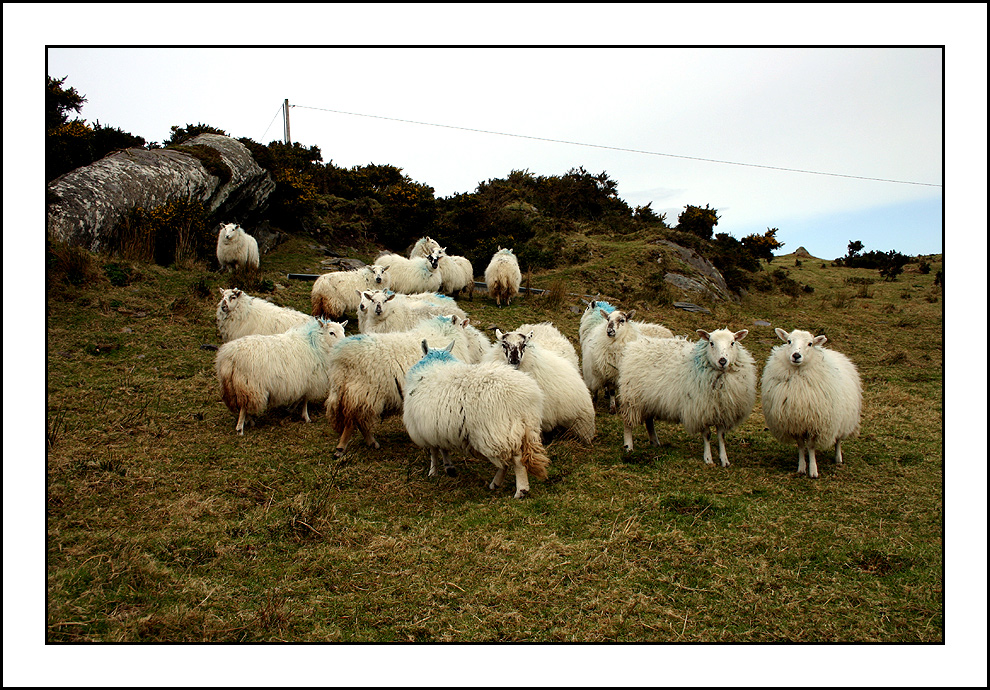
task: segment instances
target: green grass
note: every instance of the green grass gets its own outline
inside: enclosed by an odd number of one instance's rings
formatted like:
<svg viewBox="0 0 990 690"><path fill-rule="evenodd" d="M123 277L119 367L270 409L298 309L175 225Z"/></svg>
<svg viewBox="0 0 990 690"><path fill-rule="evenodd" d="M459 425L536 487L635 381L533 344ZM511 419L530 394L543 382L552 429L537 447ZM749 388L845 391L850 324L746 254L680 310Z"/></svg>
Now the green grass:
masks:
<svg viewBox="0 0 990 690"><path fill-rule="evenodd" d="M796 449L776 441L764 430L761 406L728 439L729 468L704 466L701 440L672 425L657 424L661 447L649 447L644 428L636 429L634 453L621 452L622 425L598 399L598 437L588 446L565 434L549 440L549 480L533 482L529 499L513 501L511 486L488 492L493 465L460 459L457 477L427 478L428 455L411 444L398 417L387 420L378 434L380 452L355 441L343 459L334 458L335 436L321 412L307 426L296 409L271 411L239 438L213 374L216 299L227 278L198 265L176 268L136 265L127 286L98 281L50 290L47 306L46 642L441 642L943 642L943 304L931 275L907 272L894 282L869 284L869 297L858 297L846 277L875 277L875 271L841 269L780 257L774 263L815 291L796 298L756 292L737 304L707 305L712 315L680 311L643 299L634 286L651 267L634 259L649 252L640 240L587 237L599 258L588 264L532 276L533 288L563 280L571 292L598 293L623 307L639 300L640 315L693 338L695 328L750 328L745 344L761 364L777 341L773 327L819 331L858 364L865 385L862 434L844 445L845 465L836 468L829 452L820 453L820 480L796 475ZM580 303L573 296L556 303L530 295L500 309L478 292L460 304L480 328L550 320L576 343ZM276 286L269 299L308 312L311 283L285 280L285 273L318 273L320 255L296 237L264 257L260 276Z"/></svg>

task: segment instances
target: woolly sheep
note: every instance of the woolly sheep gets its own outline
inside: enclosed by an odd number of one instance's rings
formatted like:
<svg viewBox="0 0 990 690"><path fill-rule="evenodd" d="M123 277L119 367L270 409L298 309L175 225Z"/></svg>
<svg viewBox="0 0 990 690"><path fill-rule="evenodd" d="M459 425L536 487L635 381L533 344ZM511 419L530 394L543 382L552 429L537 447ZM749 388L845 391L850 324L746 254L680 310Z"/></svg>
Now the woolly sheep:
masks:
<svg viewBox="0 0 990 690"><path fill-rule="evenodd" d="M403 421L413 443L430 451L431 461L430 476L436 474L438 453L449 466L448 451L459 451L489 461L498 468L488 488L495 490L502 485L507 469L514 469L516 482L515 498L524 498L530 490L529 475L545 480L549 463L540 436L543 395L533 378L502 364L493 362L471 365L458 360L450 351L452 346L442 350L430 349L424 339L421 344L423 356L408 372L405 380L406 394Z"/></svg>
<svg viewBox="0 0 990 690"><path fill-rule="evenodd" d="M222 341L226 343L246 335L270 335L284 332L290 328L309 322L312 317L291 308L278 306L258 297L253 297L236 288L232 289L220 289L221 299L217 306L216 317L217 331Z"/></svg>
<svg viewBox="0 0 990 690"><path fill-rule="evenodd" d="M472 264L466 257L446 254L446 248L441 248L438 265L442 278L442 291L455 297L462 291L466 292L473 301L474 281L474 273Z"/></svg>
<svg viewBox="0 0 990 690"><path fill-rule="evenodd" d="M534 329L524 326L514 332L504 333L496 329L497 342L482 361L494 361L504 363L532 376L538 384L544 395L542 430L547 431L560 427L573 430L583 442L589 443L595 435L595 412L591 396L576 365L576 353L573 362L538 340Z"/></svg>
<svg viewBox="0 0 990 690"><path fill-rule="evenodd" d="M593 328L607 319L608 314L615 310L615 307L606 301L596 299L589 302L582 301L588 305L581 317L579 328L579 342L582 346L588 334Z"/></svg>
<svg viewBox="0 0 990 690"><path fill-rule="evenodd" d="M704 441L704 463L712 464L709 427L715 426L718 438L720 463L724 467L730 466L725 450L724 435L748 417L755 403L756 391L756 374L754 358L739 343L749 333L746 329L734 333L724 328L710 333L699 329L700 340L696 343L678 338L641 338L628 346L619 366L620 412L624 422L624 446L627 451L633 450L632 428L645 421L651 444L659 445L653 425L654 419L682 424L688 433L701 434Z"/></svg>
<svg viewBox="0 0 990 690"><path fill-rule="evenodd" d="M359 269L328 273L318 277L313 286L311 293L312 315L325 318L338 319L346 312L356 312L360 303L360 291L372 289L388 289L391 283L387 267L376 265L363 267Z"/></svg>
<svg viewBox="0 0 990 690"><path fill-rule="evenodd" d="M510 347L503 356L510 364L517 365L522 356L523 350L517 347L521 344L520 337L525 334L530 334L526 340L526 345L536 343L540 345L542 349L553 352L567 361L580 373L580 365L577 351L568 339L551 322L542 322L531 324L527 323L519 326L513 334L505 334L520 336L506 340L502 337L500 330L496 329L497 340L501 341L501 346L495 349L500 350L506 347L507 341Z"/></svg>
<svg viewBox="0 0 990 690"><path fill-rule="evenodd" d="M844 354L822 347L827 340L825 335L814 336L807 331L795 330L790 333L776 327L775 332L784 343L773 348L765 366L761 382L763 412L768 429L778 440L796 442L798 449L798 473L818 478L815 449L834 445L836 464L842 464L841 441L858 435L862 402L861 381L856 367ZM805 449L808 455L807 467L805 460Z"/></svg>
<svg viewBox="0 0 990 690"><path fill-rule="evenodd" d="M424 258L432 254L437 253L441 250L439 243L428 236L418 239L410 252L409 258L423 257Z"/></svg>
<svg viewBox="0 0 990 690"><path fill-rule="evenodd" d="M518 294L521 283L521 273L517 259L510 248L503 248L499 247L498 251L494 254L485 272L485 280L489 295L495 299L498 306L501 306L503 298L507 306L511 302L511 298Z"/></svg>
<svg viewBox="0 0 990 690"><path fill-rule="evenodd" d="M610 313L601 308L600 315L603 320L586 332L582 345L582 374L592 396L596 396L599 390L604 390L609 399L609 411L614 414L616 410L616 389L620 362L627 347L643 336L640 325L632 320L636 310L625 311L613 308Z"/></svg>
<svg viewBox="0 0 990 690"><path fill-rule="evenodd" d="M436 252L425 257L417 257L408 259L400 255L388 252L384 252L377 257L374 264L388 267L391 281L391 289L396 292L407 294L423 292L436 292L440 290L442 282L442 276L438 269L439 256Z"/></svg>
<svg viewBox="0 0 990 690"><path fill-rule="evenodd" d="M233 413L238 415L235 431L243 436L245 422L251 417L262 415L268 408L303 402L302 417L308 423L310 419L308 412L308 402L322 402L328 395L328 357L333 345L344 337L343 324L310 318L306 323L292 328L284 333L272 335L248 335L222 345L216 354L215 369L221 388L222 399Z"/></svg>
<svg viewBox="0 0 990 690"><path fill-rule="evenodd" d="M326 400L326 414L331 426L341 436L335 450L338 456L345 451L355 428L360 430L367 444L375 448L381 447L372 433L383 417L401 413L403 408L403 387L407 371L420 357L420 341L425 338L431 343L439 345L455 342L454 354L466 362L472 353L470 339L462 321L458 317L438 316L420 323L414 329L402 332L351 336L340 341L331 351L329 359L329 393Z"/></svg>
<svg viewBox="0 0 990 690"><path fill-rule="evenodd" d="M438 299L414 298L389 291L375 290L359 292L358 322L360 333L384 333L404 331L411 329L419 322L437 315L457 316L462 320L467 318L465 312L459 308L454 300L443 296L434 296Z"/></svg>
<svg viewBox="0 0 990 690"><path fill-rule="evenodd" d="M220 228L217 244L217 259L222 269L226 270L231 269L235 270L244 268L257 269L260 263L259 249L256 239L245 232L241 226L233 223L227 223Z"/></svg>

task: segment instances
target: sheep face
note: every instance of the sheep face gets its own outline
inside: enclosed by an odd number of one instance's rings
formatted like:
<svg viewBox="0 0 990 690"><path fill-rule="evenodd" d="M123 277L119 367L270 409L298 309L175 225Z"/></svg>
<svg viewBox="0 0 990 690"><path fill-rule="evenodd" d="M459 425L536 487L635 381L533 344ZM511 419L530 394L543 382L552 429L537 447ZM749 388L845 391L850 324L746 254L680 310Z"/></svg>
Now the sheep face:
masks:
<svg viewBox="0 0 990 690"><path fill-rule="evenodd" d="M710 333L700 329L696 332L704 340L708 342L708 347L705 348L708 361L713 368L719 371L725 371L735 363L739 350L736 345L748 335L748 330L742 330L734 333L726 329L720 329Z"/></svg>
<svg viewBox="0 0 990 690"><path fill-rule="evenodd" d="M389 268L386 266L373 265L367 268L371 271L372 277L372 282L378 285L384 285L386 282L386 278L385 274L388 269Z"/></svg>
<svg viewBox="0 0 990 690"><path fill-rule="evenodd" d="M526 349L527 343L534 337L534 331L531 330L527 335L520 332L503 333L496 328L496 336L503 350L503 354L508 364L516 368L520 365Z"/></svg>
<svg viewBox="0 0 990 690"><path fill-rule="evenodd" d="M239 288L225 290L221 289L221 300L218 306L218 310L226 314L233 312L235 310L239 300L243 294Z"/></svg>
<svg viewBox="0 0 990 690"><path fill-rule="evenodd" d="M232 242L241 228L237 224L229 223L222 227L221 231L224 242L228 243Z"/></svg>
<svg viewBox="0 0 990 690"><path fill-rule="evenodd" d="M439 249L435 250L425 257L428 262L433 270L437 269L441 254Z"/></svg>
<svg viewBox="0 0 990 690"><path fill-rule="evenodd" d="M635 314L635 310L624 312L617 309L609 313L602 309L600 309L601 315L607 320L606 333L610 338L614 338L622 327L623 327L632 319Z"/></svg>
<svg viewBox="0 0 990 690"><path fill-rule="evenodd" d="M814 336L807 331L797 330L788 333L780 328L774 329L778 336L786 345L782 347L786 355L786 359L792 366L799 367L806 363L816 347L823 345L827 340L825 335Z"/></svg>
<svg viewBox="0 0 990 690"><path fill-rule="evenodd" d="M394 298L396 293L379 290L364 292L358 291L361 296L361 301L359 307L360 311L367 314L369 313L380 317L385 309L385 304Z"/></svg>

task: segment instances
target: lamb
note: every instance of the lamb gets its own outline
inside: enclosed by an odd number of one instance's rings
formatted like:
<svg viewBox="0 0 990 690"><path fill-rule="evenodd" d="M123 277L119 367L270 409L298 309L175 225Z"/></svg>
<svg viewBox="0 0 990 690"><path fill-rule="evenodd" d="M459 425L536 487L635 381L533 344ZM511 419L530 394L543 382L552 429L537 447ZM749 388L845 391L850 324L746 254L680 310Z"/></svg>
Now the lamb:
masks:
<svg viewBox="0 0 990 690"><path fill-rule="evenodd" d="M457 450L492 462L498 469L488 488L495 490L502 485L507 469L514 468L516 483L515 498L520 499L530 493L529 476L546 479L549 462L540 437L543 396L537 383L529 376L510 367L494 362L470 365L460 361L451 353L451 347L442 350L430 349L424 339L421 344L423 356L409 371L405 379L406 393L403 421L411 439L418 446L429 449L431 458L430 476L437 472L437 454L442 455L445 465L449 465L448 451Z"/></svg>
<svg viewBox="0 0 990 690"><path fill-rule="evenodd" d="M318 277L313 286L311 293L312 315L325 318L339 319L347 312L356 312L360 303L360 291L374 289L388 289L391 283L387 266L371 265L359 269L324 274Z"/></svg>
<svg viewBox="0 0 990 690"><path fill-rule="evenodd" d="M641 338L628 346L619 366L620 412L624 422L624 446L627 451L633 450L632 428L645 421L651 444L659 445L653 425L654 419L682 424L689 434L701 434L704 441L704 463L713 464L710 442L710 426L717 429L720 462L723 467L730 466L725 450L724 435L748 417L755 403L756 391L756 373L754 359L739 342L749 334L747 330L732 332L724 328L710 333L698 329L700 340L696 343L678 338Z"/></svg>
<svg viewBox="0 0 990 690"><path fill-rule="evenodd" d="M403 387L407 371L420 357L420 341L425 338L431 343L439 345L455 342L454 355L466 362L471 355L470 337L465 328L466 323L454 316L439 316L422 322L410 331L352 336L344 339L335 346L330 355L329 368L330 385L326 403L327 417L333 429L341 435L335 450L338 456L344 453L355 428L360 430L369 446L381 448L372 433L383 417L401 413L403 408Z"/></svg>
<svg viewBox="0 0 990 690"><path fill-rule="evenodd" d="M241 226L233 223L227 223L222 226L219 232L216 252L218 261L222 269L226 270L231 269L235 270L245 268L253 270L258 268L260 263L259 249L256 239L245 232Z"/></svg>
<svg viewBox="0 0 990 690"><path fill-rule="evenodd" d="M253 297L236 288L232 289L220 289L221 298L216 311L217 330L222 342L226 343L246 335L269 335L281 333L295 326L308 323L313 317L288 307L280 307L261 298Z"/></svg>
<svg viewBox="0 0 990 690"><path fill-rule="evenodd" d="M482 360L501 362L530 375L535 379L544 395L544 402L541 428L545 432L560 427L573 430L583 442L590 443L595 434L595 412L591 396L578 370L575 353L573 362L539 340L534 329L524 326L514 332L504 334L496 328L497 343ZM574 347L567 343L573 353Z"/></svg>
<svg viewBox="0 0 990 690"><path fill-rule="evenodd" d="M375 290L356 293L360 296L358 311L359 332L364 333L383 333L403 331L413 328L417 323L437 315L457 316L462 320L467 318L465 312L458 307L455 301L444 296L434 295L432 299L427 297L400 295L391 291Z"/></svg>
<svg viewBox="0 0 990 690"><path fill-rule="evenodd" d="M498 251L494 254L485 272L485 280L489 295L495 299L498 306L501 306L503 298L507 306L511 302L511 298L518 294L521 283L521 273L517 259L510 248L504 248L499 247Z"/></svg>
<svg viewBox="0 0 990 690"><path fill-rule="evenodd" d="M446 247L440 250L438 267L442 276L442 291L456 297L462 290L468 292L469 298L473 300L474 282L474 273L472 264L466 257L446 254Z"/></svg>
<svg viewBox="0 0 990 690"><path fill-rule="evenodd" d="M440 290L442 282L442 276L438 269L439 255L434 253L427 256L408 259L400 255L389 252L384 252L377 257L374 263L380 266L388 267L391 280L391 289L396 292L407 294L423 292L436 292Z"/></svg>
<svg viewBox="0 0 990 690"><path fill-rule="evenodd" d="M427 257L432 254L439 253L441 249L439 243L428 236L418 239L409 254L410 259L418 257Z"/></svg>
<svg viewBox="0 0 990 690"><path fill-rule="evenodd" d="M263 414L268 408L303 402L302 417L307 423L311 421L308 412L308 402L324 401L327 397L329 384L328 371L329 354L334 344L344 337L343 324L310 318L307 322L280 334L270 335L248 335L222 345L216 354L215 369L221 388L222 399L233 413L238 415L235 431L240 435L244 435L244 425L249 418Z"/></svg>
<svg viewBox="0 0 990 690"><path fill-rule="evenodd" d="M599 390L604 390L609 400L609 411L614 414L616 410L616 389L620 362L627 347L632 343L644 336L644 326L656 326L632 321L636 310L625 311L613 308L610 312L600 309L601 321L586 332L582 344L582 371L585 382L592 395L596 396ZM649 331L659 335L665 333L664 337L672 337L672 332L661 326Z"/></svg>
<svg viewBox="0 0 990 690"><path fill-rule="evenodd" d="M859 434L862 400L861 381L856 367L844 354L822 347L827 340L825 335L814 336L807 331L795 330L790 333L776 327L775 333L786 343L773 348L764 369L761 386L763 411L767 427L778 440L796 442L798 449L798 473L818 478L815 448L825 448L834 444L836 464L842 464L841 441ZM807 466L805 460L805 449L808 455Z"/></svg>

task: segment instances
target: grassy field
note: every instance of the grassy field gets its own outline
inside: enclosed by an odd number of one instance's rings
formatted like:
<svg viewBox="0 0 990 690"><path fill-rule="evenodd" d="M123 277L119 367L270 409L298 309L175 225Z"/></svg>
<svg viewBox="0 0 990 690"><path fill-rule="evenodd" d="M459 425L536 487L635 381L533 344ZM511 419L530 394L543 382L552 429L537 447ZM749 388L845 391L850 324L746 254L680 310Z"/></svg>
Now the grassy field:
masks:
<svg viewBox="0 0 990 690"><path fill-rule="evenodd" d="M580 301L560 291L595 292L694 339L695 328L749 328L745 344L761 366L777 341L773 327L820 332L858 365L864 385L862 434L844 445L845 465L836 467L830 451L819 454L820 480L796 475L796 448L777 442L764 428L761 406L728 438L729 468L704 466L701 441L673 425L657 424L662 447L650 447L640 427L634 453L621 451L622 423L597 401L598 437L588 446L566 434L549 438L550 474L524 501L512 500L513 481L494 494L485 487L495 470L490 464L460 460L458 477L427 478L428 455L411 444L398 417L384 422L377 452L356 441L343 459L334 458L335 436L321 412L305 425L296 409L272 411L239 438L213 373L217 288L234 286L197 263L178 268L123 263L124 279L49 286L47 309L47 577L46 642L168 642L866 642L943 643L943 296L934 279L941 256L923 276L912 263L896 282L881 282L874 271L836 268L814 259L777 258L773 264L810 289L795 297L754 292L737 304L707 305L711 314L682 311L652 300L626 268L648 253L641 241L602 239L594 263L530 277L534 287L555 288L552 295L520 299L500 310L483 294L461 303L476 325L508 330L525 321L550 320L576 343ZM263 258L262 278L276 285L270 300L308 312L310 283L285 280L285 273L320 273L319 255L306 240L296 237Z"/></svg>

